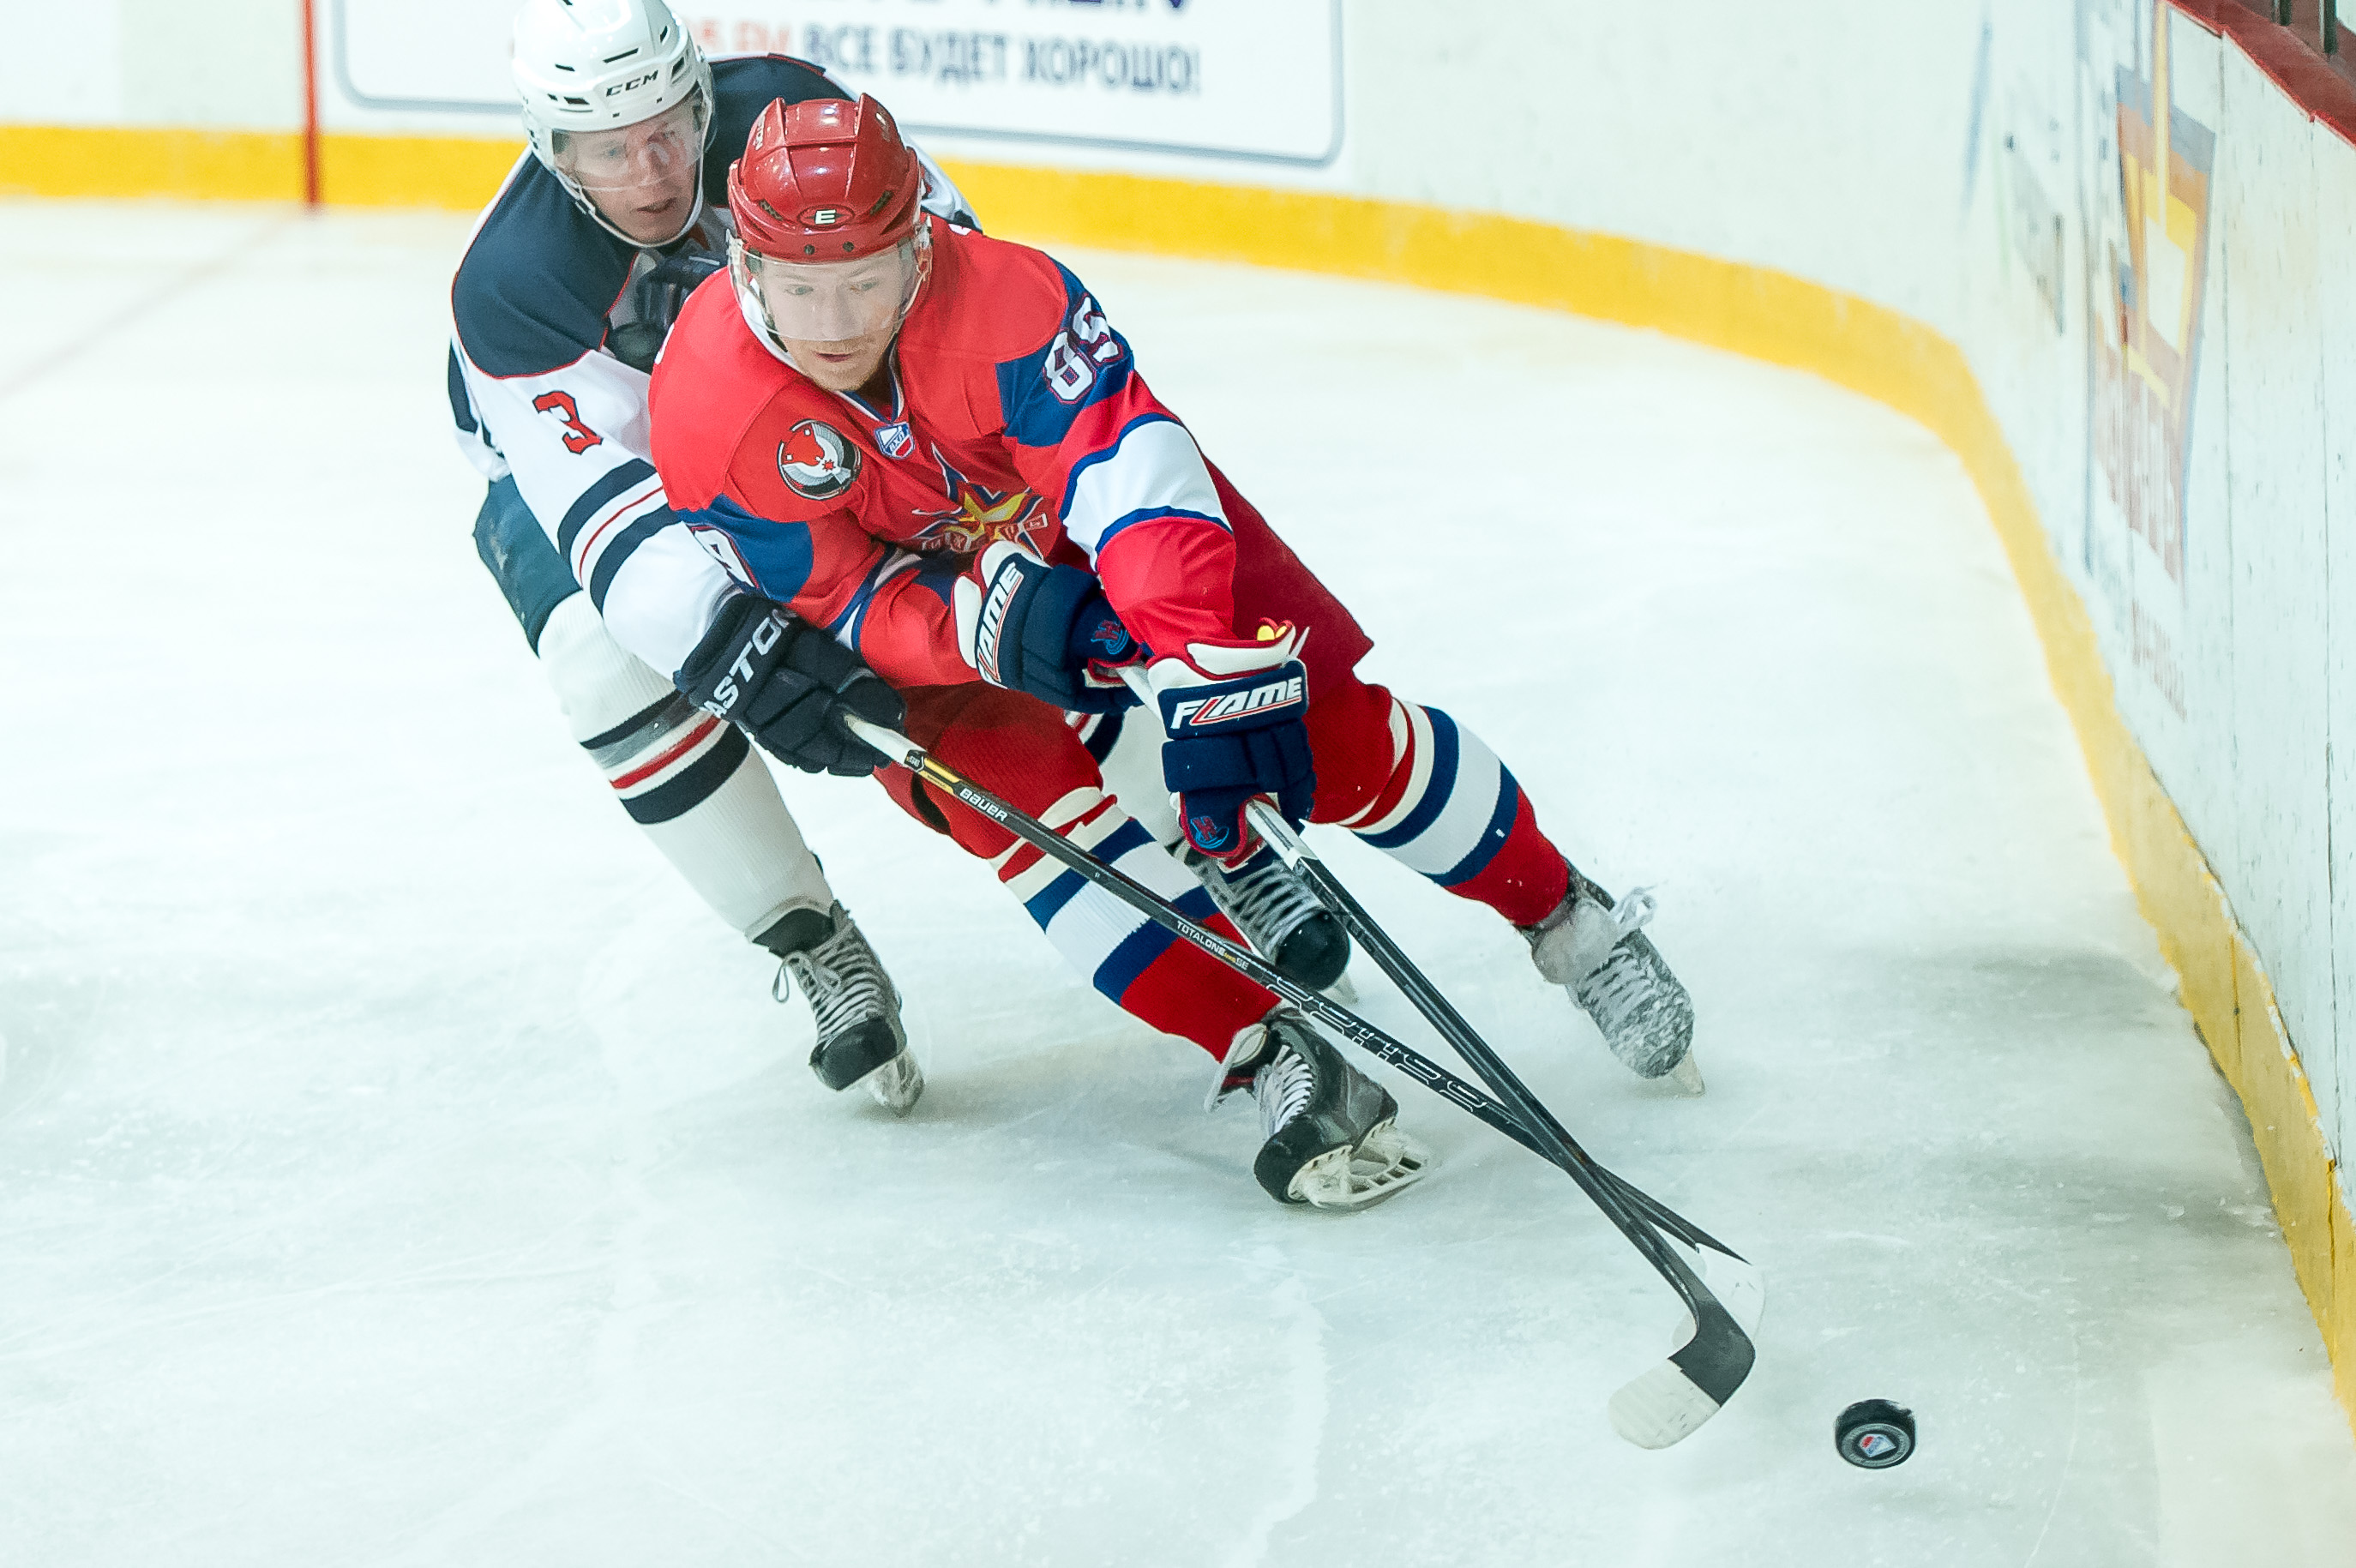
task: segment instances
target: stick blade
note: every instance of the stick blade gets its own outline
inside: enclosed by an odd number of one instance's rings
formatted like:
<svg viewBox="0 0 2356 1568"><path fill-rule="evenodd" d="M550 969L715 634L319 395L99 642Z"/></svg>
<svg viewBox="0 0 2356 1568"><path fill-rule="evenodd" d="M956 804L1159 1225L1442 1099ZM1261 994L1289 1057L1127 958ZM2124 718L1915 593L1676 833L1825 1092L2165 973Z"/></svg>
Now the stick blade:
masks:
<svg viewBox="0 0 2356 1568"><path fill-rule="evenodd" d="M1722 1404L1697 1387L1674 1360L1665 1360L1616 1392L1609 1403L1608 1411L1613 1429L1625 1440L1646 1449L1666 1448L1690 1435L1718 1413Z"/></svg>
<svg viewBox="0 0 2356 1568"><path fill-rule="evenodd" d="M1763 1314L1763 1285L1758 1270L1745 1260L1705 1248L1696 1253L1697 1271L1710 1293L1700 1323L1687 1317L1692 1330L1671 1356L1614 1393L1607 1407L1615 1432L1631 1443L1648 1449L1665 1448L1686 1438L1714 1416L1746 1380L1755 1360L1754 1335Z"/></svg>

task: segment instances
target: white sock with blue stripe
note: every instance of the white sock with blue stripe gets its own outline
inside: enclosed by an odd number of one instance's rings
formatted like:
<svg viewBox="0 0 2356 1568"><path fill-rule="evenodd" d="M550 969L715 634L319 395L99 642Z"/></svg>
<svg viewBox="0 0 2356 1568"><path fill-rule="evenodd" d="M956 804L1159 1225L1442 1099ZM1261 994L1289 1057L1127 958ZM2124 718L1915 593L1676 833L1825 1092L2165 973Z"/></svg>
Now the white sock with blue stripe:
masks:
<svg viewBox="0 0 2356 1568"><path fill-rule="evenodd" d="M1136 979L1177 939L1106 891L1020 840L991 862L1003 883L1069 963L1109 999L1120 1004ZM1039 816L1044 824L1167 900L1194 920L1209 922L1216 910L1203 885L1102 791L1091 786L1072 790Z"/></svg>

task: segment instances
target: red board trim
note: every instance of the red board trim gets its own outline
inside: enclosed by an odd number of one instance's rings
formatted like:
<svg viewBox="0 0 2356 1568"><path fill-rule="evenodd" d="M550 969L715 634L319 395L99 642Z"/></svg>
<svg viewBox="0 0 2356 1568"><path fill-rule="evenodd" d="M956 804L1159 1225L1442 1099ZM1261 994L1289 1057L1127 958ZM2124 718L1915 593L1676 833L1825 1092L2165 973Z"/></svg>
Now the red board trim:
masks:
<svg viewBox="0 0 2356 1568"><path fill-rule="evenodd" d="M306 205L316 208L321 203L320 173L320 127L317 92L316 0L301 0L302 77L304 105L303 142L304 198Z"/></svg>
<svg viewBox="0 0 2356 1568"><path fill-rule="evenodd" d="M2309 117L2322 123L2352 145L2356 145L2356 87L2337 72L2301 31L2274 22L2236 0L2168 0L2171 6L2205 30L2231 40ZM2356 30L2342 21L2342 45L2345 48Z"/></svg>

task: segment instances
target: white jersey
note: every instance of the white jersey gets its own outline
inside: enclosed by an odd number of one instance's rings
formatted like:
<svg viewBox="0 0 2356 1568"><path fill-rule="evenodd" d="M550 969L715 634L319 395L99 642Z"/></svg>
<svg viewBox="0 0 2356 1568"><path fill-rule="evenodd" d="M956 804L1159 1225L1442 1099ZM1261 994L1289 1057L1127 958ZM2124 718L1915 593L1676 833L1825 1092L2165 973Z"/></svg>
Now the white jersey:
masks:
<svg viewBox="0 0 2356 1568"><path fill-rule="evenodd" d="M724 205L709 206L687 238L659 251L637 249L594 222L551 172L526 153L476 225L453 284L449 394L460 445L488 480L512 476L524 500L562 554L616 642L665 677L683 665L733 583L672 513L651 461L648 391L652 355L684 294L724 257L729 223ZM707 197L719 194L757 115L771 101L850 96L815 67L782 57L762 55L713 61L714 131L702 177ZM970 223L955 187L927 158L927 208Z"/></svg>

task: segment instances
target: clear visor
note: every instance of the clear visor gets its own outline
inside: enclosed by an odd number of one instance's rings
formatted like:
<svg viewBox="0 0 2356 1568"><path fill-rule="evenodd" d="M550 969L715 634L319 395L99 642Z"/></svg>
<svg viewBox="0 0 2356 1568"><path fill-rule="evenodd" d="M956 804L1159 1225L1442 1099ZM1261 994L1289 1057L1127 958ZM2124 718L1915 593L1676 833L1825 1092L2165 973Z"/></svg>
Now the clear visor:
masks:
<svg viewBox="0 0 2356 1568"><path fill-rule="evenodd" d="M690 179L702 158L708 113L704 95L700 91L667 111L635 123L609 130L553 133L550 147L558 170L587 193L617 193Z"/></svg>
<svg viewBox="0 0 2356 1568"><path fill-rule="evenodd" d="M894 249L845 262L793 262L748 251L742 253L743 263L760 296L774 332L782 338L817 344L861 339L895 326L911 301L918 280L917 248L914 240L903 240Z"/></svg>

